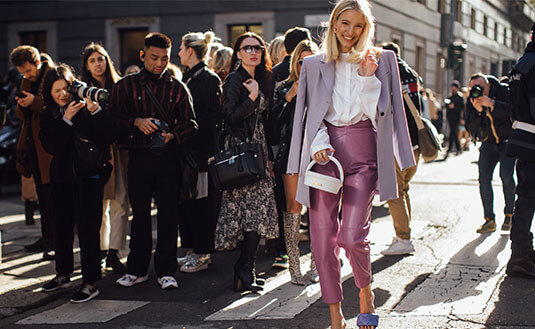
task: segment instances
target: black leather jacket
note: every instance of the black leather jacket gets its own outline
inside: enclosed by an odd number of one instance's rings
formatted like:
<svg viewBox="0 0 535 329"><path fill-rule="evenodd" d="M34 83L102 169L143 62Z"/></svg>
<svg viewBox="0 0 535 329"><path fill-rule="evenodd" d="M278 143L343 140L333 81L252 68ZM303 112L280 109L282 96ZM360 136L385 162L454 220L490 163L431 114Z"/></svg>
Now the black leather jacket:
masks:
<svg viewBox="0 0 535 329"><path fill-rule="evenodd" d="M260 96L253 102L249 97L249 92L243 84L246 80L252 78L244 68L240 66L236 71L230 73L226 78L223 84L222 108L224 119L224 129L229 131L236 137L245 142L247 139L251 139L253 135L256 122L256 111L260 104ZM267 115L269 111L264 111L261 115L263 122L266 123L268 119ZM269 95L264 96L269 98Z"/></svg>

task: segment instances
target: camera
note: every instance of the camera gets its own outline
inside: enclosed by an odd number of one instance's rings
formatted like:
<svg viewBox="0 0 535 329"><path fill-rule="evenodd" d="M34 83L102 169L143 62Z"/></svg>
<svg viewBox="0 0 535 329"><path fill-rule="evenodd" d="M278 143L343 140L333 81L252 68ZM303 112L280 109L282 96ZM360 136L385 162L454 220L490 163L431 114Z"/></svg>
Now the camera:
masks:
<svg viewBox="0 0 535 329"><path fill-rule="evenodd" d="M162 133L166 133L170 131L169 126L165 121L154 120L151 120L152 123L156 125L158 129L150 135L151 142L150 149L153 151L157 152L161 152L165 147L166 143L165 144L165 139L162 135Z"/></svg>
<svg viewBox="0 0 535 329"><path fill-rule="evenodd" d="M474 99L475 99L482 96L483 94L483 88L477 84L470 89L470 97Z"/></svg>
<svg viewBox="0 0 535 329"><path fill-rule="evenodd" d="M68 92L74 96L74 101L81 101L85 98L89 98L91 100L100 104L104 104L108 102L109 96L108 90L95 87L88 87L86 83L76 80L68 87Z"/></svg>

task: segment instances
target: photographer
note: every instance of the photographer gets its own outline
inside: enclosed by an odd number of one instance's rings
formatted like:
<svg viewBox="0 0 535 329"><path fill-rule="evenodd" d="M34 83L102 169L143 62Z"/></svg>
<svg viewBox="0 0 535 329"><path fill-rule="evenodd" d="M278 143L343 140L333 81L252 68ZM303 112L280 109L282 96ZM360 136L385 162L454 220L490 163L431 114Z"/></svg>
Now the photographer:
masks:
<svg viewBox="0 0 535 329"><path fill-rule="evenodd" d="M149 267L152 247L151 214L151 197L154 195L158 210L157 220L158 238L154 260L155 271L162 289L179 287L173 275L177 268L177 260L178 210L177 206L178 194L178 174L177 170L178 156L178 146L194 135L198 128L193 110L191 97L186 86L171 75L167 69L171 51L171 41L166 35L159 33L150 33L145 37L144 48L140 52L140 58L145 65L140 72L126 76L117 83L113 90L110 109L117 119L120 131L119 147L129 148L129 160L127 173L129 196L133 212L131 227L130 251L127 263L127 273L116 281L118 285L129 287L148 280L147 271Z"/></svg>
<svg viewBox="0 0 535 329"><path fill-rule="evenodd" d="M43 85L43 96L45 107L41 114L41 127L39 138L45 149L53 156L50 171L52 186L50 205L55 217L56 277L43 286L43 291L48 292L71 286L69 275L73 272L73 231L76 224L81 252L82 275L83 281L79 291L72 296L71 302L78 303L89 301L100 293L94 283L101 278L99 244L99 233L101 221L103 187L109 177L111 166L108 162L109 156L109 145L113 141L114 131L112 117L108 111L89 98L81 99L69 94L77 92L73 87L75 79L71 70L65 63L47 71Z"/></svg>
<svg viewBox="0 0 535 329"><path fill-rule="evenodd" d="M42 238L30 245L24 247L29 251L44 251L43 258L47 260L54 259L53 248L53 219L49 211L50 185L50 165L52 157L43 147L38 137L40 130L40 117L43 107L43 78L52 65L46 61L42 60L39 52L34 46L22 45L14 48L10 55L10 61L24 77L21 84L21 90L16 97L17 104L16 114L23 122L17 145L17 170L22 176L29 177L34 176L41 216L41 228Z"/></svg>
<svg viewBox="0 0 535 329"><path fill-rule="evenodd" d="M493 192L491 183L494 170L498 162L500 163L500 177L502 181L505 204L504 214L505 214L502 230L507 231L511 229L511 217L513 212L515 183L513 176L515 159L505 154L506 141L511 133L511 122L512 109L509 99L509 91L508 86L499 82L495 77L476 72L470 79L470 93L469 100L466 105L467 121L467 128L475 141L482 141L478 163L479 169L479 188L484 211L485 223L477 229L477 233L490 233L496 230L495 214L493 208Z"/></svg>

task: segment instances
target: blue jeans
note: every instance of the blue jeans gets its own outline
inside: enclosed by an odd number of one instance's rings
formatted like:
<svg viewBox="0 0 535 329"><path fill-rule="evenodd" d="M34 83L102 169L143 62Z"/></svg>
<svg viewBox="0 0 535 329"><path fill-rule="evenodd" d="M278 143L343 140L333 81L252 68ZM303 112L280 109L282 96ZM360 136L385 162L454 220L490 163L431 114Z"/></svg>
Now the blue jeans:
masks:
<svg viewBox="0 0 535 329"><path fill-rule="evenodd" d="M498 162L500 163L500 177L502 181L505 204L504 214L512 214L514 206L515 181L513 176L515 163L515 158L506 155L505 150L506 143L503 142L499 144L483 143L480 148L479 163L479 184L480 194L484 210L484 217L490 219L495 219L493 207L493 191L491 183L494 171Z"/></svg>

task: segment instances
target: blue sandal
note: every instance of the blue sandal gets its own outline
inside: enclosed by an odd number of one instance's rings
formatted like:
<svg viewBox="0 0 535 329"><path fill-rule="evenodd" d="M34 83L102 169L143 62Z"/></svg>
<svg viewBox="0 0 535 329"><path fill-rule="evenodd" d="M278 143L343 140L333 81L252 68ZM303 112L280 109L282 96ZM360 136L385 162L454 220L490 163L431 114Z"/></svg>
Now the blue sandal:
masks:
<svg viewBox="0 0 535 329"><path fill-rule="evenodd" d="M372 326L376 329L378 327L379 317L377 314L367 313L362 313L357 316L357 325L358 327L367 326Z"/></svg>

